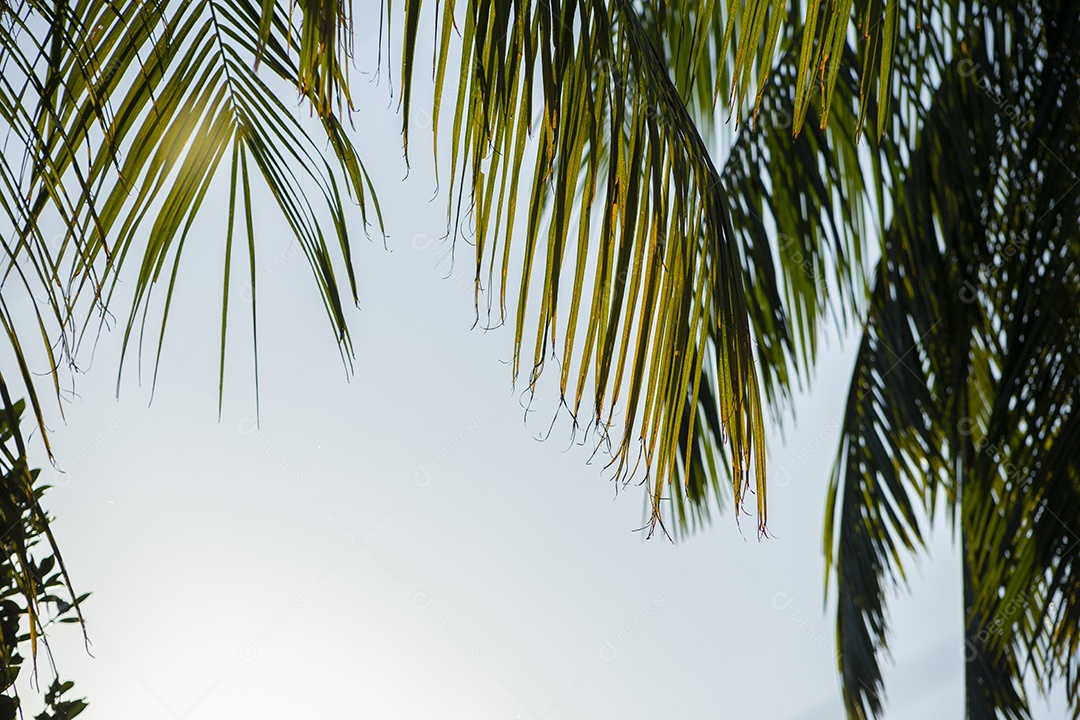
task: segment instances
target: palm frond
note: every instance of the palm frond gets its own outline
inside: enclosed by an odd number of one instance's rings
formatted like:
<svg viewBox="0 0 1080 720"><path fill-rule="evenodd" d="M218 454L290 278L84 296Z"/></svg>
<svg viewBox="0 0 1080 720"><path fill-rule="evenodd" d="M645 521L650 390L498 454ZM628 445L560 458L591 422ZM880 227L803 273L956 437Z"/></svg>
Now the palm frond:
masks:
<svg viewBox="0 0 1080 720"><path fill-rule="evenodd" d="M224 249L221 373L223 377L234 232L244 232L255 323L255 236L252 218L252 174L261 177L308 258L345 363L352 358L344 311L346 299L356 302L357 290L350 250L351 204L358 204L365 229L369 201L378 213L367 174L335 111L350 106L343 59L351 50L347 9L334 3L303 3L297 18L286 3L207 0L196 2L81 2L77 7L31 0L3 7L0 31L0 124L5 149L0 166L1 322L7 349L18 370L6 377L21 383L49 453L41 377L59 401L62 367L76 368L78 348L116 309L117 282L134 278L132 306L125 313L124 354L136 337L141 348L155 287L166 277L155 355L159 358L184 246L211 186L229 172L230 222L221 239ZM34 528L49 542L68 589L72 590L35 489L17 417L23 405L14 403L4 378L0 378L3 407L3 456L6 547L24 571L32 560L18 540ZM25 571L19 574L34 655L41 626L37 604L41 588ZM279 98L283 88L301 93L318 117L305 126ZM55 237L45 237L44 226L63 228ZM320 135L329 141L329 154L316 143ZM78 614L80 597L71 592L71 605ZM244 228L233 227L243 205Z"/></svg>
<svg viewBox="0 0 1080 720"><path fill-rule="evenodd" d="M86 335L94 335L102 309L111 308L118 281L129 264L135 281L124 330L124 354L136 337L141 348L155 287L166 278L154 356L159 356L183 253L191 227L213 183L229 177L232 212L249 220L242 229L230 225L222 240L228 253L223 274L222 367L234 231L245 232L248 264L253 266L256 248L251 209L252 174L260 177L307 256L346 365L351 358L351 344L343 310L346 298L356 303L356 281L350 250L349 202L358 202L365 227L372 185L333 108L350 104L341 54L349 51L349 19L342 5L304 2L296 20L284 4L206 0L191 3L89 2L76 13L44 3L28 3L18 21L29 41L4 46L18 72L5 75L5 123L14 130L29 170L17 178L9 167L7 201L30 197L26 207L10 215L16 240L8 245L9 270L19 263L34 267L57 308L55 325L66 333L64 353L69 362ZM39 222L52 219L68 228L58 257L42 256L41 241L32 242ZM306 127L279 98L282 88L292 85L307 98L318 116L316 128ZM320 134L331 140L326 158L315 140ZM250 267L254 323L254 268Z"/></svg>
<svg viewBox="0 0 1080 720"><path fill-rule="evenodd" d="M489 322L506 319L508 290L516 295L514 373L527 372L528 391L533 393L550 357L559 357L559 400L577 422L586 411L589 426L606 438L617 406L625 410L613 452L616 477L626 480L640 461L649 479L653 526L661 521L661 500L697 428L694 394L704 374L712 380L719 425L734 440L728 468L738 507L752 483L757 494L759 528L765 525L762 409L748 321L739 244L732 228L727 190L644 24L632 4L583 1L564 4L468 3L457 20L452 2L442 6L443 39L436 58L436 88L441 90L450 54L445 37L456 21L463 30L451 163L453 183L463 189L449 200L455 232L460 217L453 208L468 193L468 218L474 229L478 316L481 286L487 288ZM402 107L410 103L418 2L407 6ZM525 162L533 163L527 211L517 211ZM511 280L510 257L521 252L519 280ZM516 235L518 219L525 214L524 238ZM525 152L533 134L539 146Z"/></svg>
<svg viewBox="0 0 1080 720"><path fill-rule="evenodd" d="M669 487L676 529L706 521L709 501L722 499L714 473L725 468L739 500L756 441L729 423L746 406L745 428L753 429L760 412L759 391L778 418L796 386L808 380L824 318L831 312L844 322L857 315L866 286L864 248L873 224L864 213L878 172L860 158L857 57L845 47L846 72L839 74L842 102L833 112L834 123L791 142L802 26L768 23L768 63L738 81L754 89L759 121L720 133L712 110L717 87L728 79L739 51L751 53L752 41L736 47L730 34L737 11L720 3L684 7L605 5L580 0L563 5L504 2L466 4L440 3L435 69L435 145L453 27L463 34L452 138L450 215L455 238L465 217L475 246L476 311L481 315L481 292L486 290L488 322L506 320L508 290L516 295L514 375L530 357L529 392L534 390L550 353L560 364L560 400L577 421L587 396L593 397L590 427L599 428L604 442L619 398L629 411L614 452L618 475L642 462L650 479L654 523L660 520L659 502ZM405 8L402 101L406 146L421 3ZM532 166L527 216L518 212L522 167ZM755 359L760 389L749 387L748 359ZM775 264L770 231L786 239ZM513 241L518 218L525 220L524 238ZM699 274L723 270L718 283ZM710 156L717 151L725 161L717 167Z"/></svg>
<svg viewBox="0 0 1080 720"><path fill-rule="evenodd" d="M975 14L946 65L919 125L919 144L908 154L886 150L894 163L903 159L902 181L892 193L893 210L844 425L843 448L830 489L826 535L826 556L839 595L838 628L845 699L850 717L876 717L883 688L878 660L887 644L884 580L902 581L904 557L924 542L915 509L931 518L942 494L964 547L968 717L1030 717L1022 682L1030 671L1044 692L1056 676L1064 676L1074 714L1080 706L1073 649L1077 646L1073 525L1079 523L1076 466L1069 448L1077 433L1071 412L1078 383L1076 254L1079 198L1069 195L1076 178L1058 156L1074 153L1080 84L1074 63L1076 37L1057 30L1076 18L1070 9L1024 4ZM1006 47L1003 34L1018 32L1033 39L1031 46Z"/></svg>

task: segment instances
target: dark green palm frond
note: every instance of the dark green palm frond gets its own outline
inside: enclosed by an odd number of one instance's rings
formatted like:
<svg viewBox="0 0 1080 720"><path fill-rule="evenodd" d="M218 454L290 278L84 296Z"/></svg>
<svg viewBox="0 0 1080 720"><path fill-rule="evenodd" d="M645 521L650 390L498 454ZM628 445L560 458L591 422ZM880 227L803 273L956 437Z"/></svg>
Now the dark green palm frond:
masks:
<svg viewBox="0 0 1080 720"><path fill-rule="evenodd" d="M995 11L997 27L1010 26L1034 41L1016 49L997 39L993 47L973 43L970 65L981 96L993 103L998 128L980 140L984 147L999 143L989 175L997 182L981 209L991 233L986 252L974 260L978 270L964 286L966 299L988 310L982 335L990 361L981 401L971 409L970 438L972 449L965 463L963 498L964 531L971 540L965 557L977 578L968 605L970 629L981 616L995 632L982 632L978 652L1011 666L1008 685L999 680L969 687L969 707L1022 717L1027 705L1000 695L1030 673L1043 693L1062 675L1074 717L1080 715L1075 649L1080 641L1076 553L1080 523L1080 478L1074 452L1080 429L1073 411L1080 386L1080 235L1080 198L1074 194L1079 178L1064 159L1077 154L1080 108L1080 18L1073 7L1044 4Z"/></svg>
<svg viewBox="0 0 1080 720"><path fill-rule="evenodd" d="M987 81L1009 106L1032 108L1001 161L1007 172L1006 191L993 198L993 212L1009 242L973 288L994 309L998 357L994 400L976 437L980 450L974 463L978 496L993 496L995 503L971 518L972 543L982 550L975 556L986 579L975 599L974 610L1011 623L1014 633L987 644L991 652L999 652L1010 643L1026 656L1040 686L1048 687L1062 675L1075 718L1080 714L1076 648L1080 645L1080 584L1077 552L1080 547L1080 470L1075 452L1080 436L1080 425L1075 412L1080 387L1080 198L1076 193L1080 177L1068 160L1080 151L1080 36L1062 30L1080 23L1074 8L1045 8L1034 29L1045 55L1029 63L1002 64ZM1023 607L1023 614L1002 612L1001 607Z"/></svg>
<svg viewBox="0 0 1080 720"><path fill-rule="evenodd" d="M964 32L920 123L919 144L905 162L904 182L893 195L893 212L880 270L886 289L876 294L867 323L867 339L879 348L858 358L855 372L868 380L853 384L844 429L844 449L833 480L826 531L826 553L839 595L838 626L845 699L850 717L873 717L880 711L881 677L878 659L886 643L883 581L890 569L902 573L901 549L916 549L924 536L910 513L920 505L932 516L941 490L964 546L968 718L1030 717L1022 680L1030 675L1045 692L1055 677L1063 676L1074 715L1078 712L1076 574L1078 476L1073 448L1080 435L1072 412L1080 377L1077 361L1080 198L1072 194L1077 178L1063 158L1076 157L1080 103L1080 74L1071 58L1076 57L1075 8L1028 4L977 13ZM1033 40L1019 47L1002 38L1015 33Z"/></svg>
<svg viewBox="0 0 1080 720"><path fill-rule="evenodd" d="M962 546L964 606L967 613L964 636L965 684L965 717L971 720L1028 720L1031 716L1028 699L1022 684L1022 659L1017 656L1015 642L997 643L998 638L1007 638L1005 627L996 623L992 616L984 614L977 607L976 594L986 578L979 577L970 559L976 548L970 543L965 531ZM997 603L1002 610L1008 606L1003 603Z"/></svg>
<svg viewBox="0 0 1080 720"><path fill-rule="evenodd" d="M937 452L920 431L924 425L921 408L928 398L923 371L917 368L920 359L914 351L920 339L907 324L871 320L861 343L842 428L843 443L829 490L825 523L825 551L828 571L836 573L836 587L839 594L837 637L844 694L849 718L875 717L880 710L883 687L877 655L887 647L885 604L886 582L903 579L903 556L924 544L918 512L926 492L922 451L928 451L930 460ZM890 296L897 287L888 266L880 269L870 310L872 318L889 312ZM889 436L880 437L878 427L889 428ZM882 390L884 379L889 382L887 396Z"/></svg>
<svg viewBox="0 0 1080 720"><path fill-rule="evenodd" d="M613 454L617 477L628 478L640 461L649 476L653 523L661 521L660 502L684 457L679 448L698 428L685 398L699 387L703 375L713 379L718 422L733 441L728 468L738 506L754 479L760 527L764 528L763 422L741 271L740 246L732 228L724 184L642 20L630 3L605 4L583 1L564 4L468 3L456 19L452 3L441 6L441 38L436 67L436 92L441 92L447 67L450 27L462 27L462 55L451 158L456 204L469 192L469 218L475 230L477 306L482 285L498 307L488 307L493 320L505 319L507 290L516 291L514 374L525 366L531 393L552 355L560 362L560 400L576 420L587 411L590 425L606 438L616 406L625 409ZM410 103L409 72L414 64L415 36L405 39L403 108ZM515 239L519 197L528 191L524 236ZM517 283L510 278L510 252L521 252L520 273ZM415 33L418 3L406 7L406 31ZM521 168L533 162L531 187L521 189ZM528 138L535 137L538 146L525 152Z"/></svg>
<svg viewBox="0 0 1080 720"><path fill-rule="evenodd" d="M352 356L343 307L346 296L356 303L356 281L351 259L348 206L358 201L365 225L370 182L332 107L349 101L342 63L348 19L341 5L304 3L301 17L293 18L286 4L205 0L191 3L87 3L75 14L38 2L25 6L23 24L30 40L9 50L11 62L22 69L21 89L4 121L16 129L30 168L8 194L32 199L16 226L12 262L58 269L45 285L55 299L70 355L110 301L126 265L133 265L133 298L124 333L124 348L138 335L140 347L153 291L161 280L165 295L156 343L159 355L182 254L193 223L213 182L229 177L230 223L221 234L226 255L223 272L222 369L234 235L241 233L254 301L256 246L251 207L252 174L265 184L308 258L345 362ZM36 263L30 243L40 220L60 220L67 230L60 256ZM313 134L278 97L291 85L308 98L321 126ZM324 134L331 141L326 158L315 138ZM87 315L74 319L72 310L81 303ZM37 108L28 122L22 108Z"/></svg>
<svg viewBox="0 0 1080 720"><path fill-rule="evenodd" d="M84 2L75 7L32 1L5 7L0 32L0 127L5 149L0 167L0 288L0 315L8 356L18 368L5 379L21 381L48 453L40 383L47 382L59 398L61 366L76 364L79 343L115 308L114 295L118 281L133 279L133 305L127 312L124 347L146 326L151 295L160 280L166 288L157 342L160 351L184 245L193 241L189 231L213 183L229 180L230 220L220 237L223 247L222 378L234 233L243 233L255 321L255 239L252 220L252 174L262 179L308 257L344 359L352 357L343 300L358 297L349 247L350 205L358 203L365 228L372 186L333 108L349 104L343 62L349 18L341 5L308 2L295 17L286 3L207 0L191 3ZM12 529L5 546L22 569L30 566L30 558L12 539L31 526L47 539L59 561L47 520L36 499L13 403L1 379L5 413L3 473ZM19 585L30 620L31 643L36 654L38 586L28 580ZM305 126L278 97L298 90L319 117ZM325 134L331 152L324 154L316 140ZM60 227L57 235L47 238L43 227Z"/></svg>
<svg viewBox="0 0 1080 720"><path fill-rule="evenodd" d="M959 303L949 294L963 288L965 266L951 260L970 256L985 232L979 225L979 195L985 190L969 180L978 157L972 147L950 135L954 117L977 111L980 101L954 67L944 78L924 119L919 146L912 152L894 198L894 213L884 244L842 427L842 445L830 487L825 522L825 550L828 573L835 573L839 600L837 628L844 693L849 718L877 717L884 689L877 656L887 647L885 592L904 577L904 557L925 544L919 517L933 514L939 486L953 503L958 498L949 449L954 447L964 388L978 372L969 365L974 329L983 330L981 313L976 305ZM886 163L900 163L898 153L885 144Z"/></svg>

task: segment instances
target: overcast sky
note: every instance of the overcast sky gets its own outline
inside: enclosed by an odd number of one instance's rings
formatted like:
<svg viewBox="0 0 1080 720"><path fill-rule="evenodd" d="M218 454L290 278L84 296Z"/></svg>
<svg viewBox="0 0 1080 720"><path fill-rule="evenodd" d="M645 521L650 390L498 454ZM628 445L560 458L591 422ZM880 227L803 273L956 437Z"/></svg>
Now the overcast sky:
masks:
<svg viewBox="0 0 1080 720"><path fill-rule="evenodd" d="M758 541L750 516L737 526L730 505L709 529L677 544L642 537L643 488L633 485L619 491L562 424L542 443L551 417L542 401L527 420L510 375L512 330L475 330L468 262L447 277L445 193L429 203L435 191L427 146L417 139L407 180L387 85L371 85L356 72L356 138L383 205L389 237L356 244L362 309L349 313L358 357L351 381L343 370L305 259L268 203L259 215L260 424L256 425L246 293L235 290L223 416L217 420L217 365L221 259L227 197L218 192L197 224L181 278L182 307L173 311L153 404L145 365L141 386L132 364L115 400L118 332L104 335L51 437L62 473L44 470L55 486L45 502L77 590L94 593L84 606L95 658L88 657L73 626L54 632L52 645L61 671L91 703L85 718L157 720L278 719L321 716L416 720L572 720L718 717L817 720L841 718L831 608L824 607L821 543L825 496L854 349L832 340L809 395L800 397L785 440L771 432L770 540ZM891 601L893 665L886 670L889 720L962 717L961 567L943 522L927 557L911 575L911 591ZM361 54L359 70L374 69Z"/></svg>

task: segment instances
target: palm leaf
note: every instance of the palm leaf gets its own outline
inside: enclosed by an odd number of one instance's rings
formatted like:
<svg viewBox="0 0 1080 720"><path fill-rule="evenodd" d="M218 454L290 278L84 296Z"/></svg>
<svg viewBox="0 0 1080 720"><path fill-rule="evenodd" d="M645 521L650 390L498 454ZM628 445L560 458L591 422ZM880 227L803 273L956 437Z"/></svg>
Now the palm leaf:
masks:
<svg viewBox="0 0 1080 720"><path fill-rule="evenodd" d="M455 204L468 192L468 219L474 229L478 316L480 287L488 291L488 324L507 319L507 292L516 296L514 374L525 373L528 393L534 393L550 358L559 359L559 404L581 425L607 440L617 406L622 412L612 458L616 478L625 483L640 464L650 482L651 526L662 522L661 502L677 467L688 462L687 440L694 435L697 414L687 392L706 373L712 380L719 425L734 439L728 467L737 506L752 483L758 497L759 527L764 528L763 427L738 247L723 181L672 80L654 40L634 7L627 3L574 2L563 4L469 3L456 23L462 30L461 67L450 162L455 186L470 188L449 199L453 226L459 228ZM410 104L418 2L407 6L402 105ZM533 163L523 234L517 234L522 168ZM444 77L450 51L444 41L437 50L436 78ZM510 276L510 256L520 252L520 276ZM444 32L455 20L450 3L442 17Z"/></svg>
<svg viewBox="0 0 1080 720"><path fill-rule="evenodd" d="M942 61L941 79L920 122L919 144L904 161L903 180L892 194L892 215L845 420L842 452L830 490L825 553L839 593L838 628L845 699L850 717L875 717L881 710L880 655L886 646L885 579L902 580L904 556L923 544L915 510L930 518L941 495L963 541L967 710L971 718L1031 717L1022 682L1030 673L1043 693L1061 676L1075 716L1080 705L1076 682L1075 537L1078 474L1069 447L1078 434L1071 417L1079 369L1074 358L1077 334L1076 233L1080 200L1069 195L1075 179L1057 156L1075 146L1079 89L1074 68L1076 37L1055 32L1071 11L1044 8L1043 23L1030 27L1033 7L997 8ZM1032 36L1032 46L1005 48L1002 28ZM1016 108L1033 108L1031 117Z"/></svg>
<svg viewBox="0 0 1080 720"><path fill-rule="evenodd" d="M38 374L60 395L61 367L75 368L79 345L115 311L118 281L134 277L132 305L125 315L124 352L137 337L141 349L155 287L166 276L154 356L159 358L183 250L209 190L228 162L233 213L244 206L254 322L256 240L252 223L252 174L258 173L306 253L346 364L352 355L344 313L346 298L356 303L357 288L350 250L350 201L359 204L362 225L367 228L367 201L373 201L370 181L335 112L350 104L342 57L351 51L346 9L333 3L304 3L295 19L286 4L220 0L167 3L83 1L74 6L31 1L3 7L0 37L0 122L5 132L5 152L0 167L0 239L4 253L0 322L21 382L48 452L48 442ZM9 432L17 451L5 450L4 473L13 504L32 499L32 518L59 557L46 519L32 492L24 446L6 383L0 381ZM278 97L283 87L298 90L318 115L315 131L298 121ZM36 585L20 585L29 611L32 644L37 633ZM223 238L226 251L223 292L228 297L233 246L232 223ZM225 301L221 321L223 375L228 305ZM52 225L65 229L54 239L45 237L41 228ZM325 156L315 141L320 134L330 141ZM28 555L18 550L17 559L28 568ZM36 335L41 341L36 348L26 342ZM300 191L305 182L315 191Z"/></svg>

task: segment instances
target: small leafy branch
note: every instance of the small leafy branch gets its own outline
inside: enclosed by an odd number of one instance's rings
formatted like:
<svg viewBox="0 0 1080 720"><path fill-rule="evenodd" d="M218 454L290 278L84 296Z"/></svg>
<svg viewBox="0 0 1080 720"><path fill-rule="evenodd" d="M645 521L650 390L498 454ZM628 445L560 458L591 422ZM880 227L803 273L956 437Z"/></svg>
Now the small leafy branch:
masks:
<svg viewBox="0 0 1080 720"><path fill-rule="evenodd" d="M0 648L0 720L12 720L21 716L20 701L16 684L25 663L23 652L30 646L32 683L37 681L37 651L39 641L46 648L54 678L44 697L45 707L35 720L69 720L79 715L86 706L86 701L63 699L74 683L60 681L55 672L44 631L50 624L81 622L78 606L88 595L74 596L48 526L49 518L41 511L40 499L49 486L37 483L40 471L27 469L24 441L19 431L19 420L25 408L24 400L12 403L4 392L4 407L0 408L0 471L3 475L3 490L0 494Z"/></svg>

